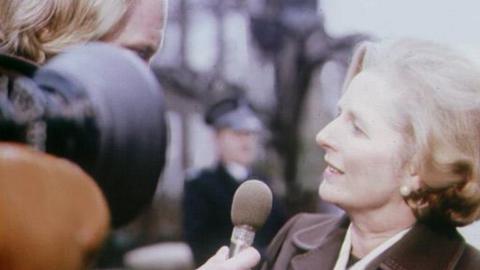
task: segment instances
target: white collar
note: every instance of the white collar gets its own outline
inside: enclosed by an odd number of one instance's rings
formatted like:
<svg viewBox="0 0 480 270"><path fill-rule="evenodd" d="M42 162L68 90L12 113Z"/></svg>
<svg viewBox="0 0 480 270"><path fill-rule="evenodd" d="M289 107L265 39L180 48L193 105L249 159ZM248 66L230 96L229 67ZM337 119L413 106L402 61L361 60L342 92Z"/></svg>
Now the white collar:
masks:
<svg viewBox="0 0 480 270"><path fill-rule="evenodd" d="M410 227L399 232L368 253L365 257L362 258L347 270L361 270L365 269L368 264L379 255L393 245L405 235L411 228ZM352 224L350 223L340 250L340 252L333 270L345 270L348 262L351 250L351 232Z"/></svg>
<svg viewBox="0 0 480 270"><path fill-rule="evenodd" d="M225 164L225 167L227 171L236 181L240 183L244 181L248 177L249 171L246 167L240 164L232 162Z"/></svg>

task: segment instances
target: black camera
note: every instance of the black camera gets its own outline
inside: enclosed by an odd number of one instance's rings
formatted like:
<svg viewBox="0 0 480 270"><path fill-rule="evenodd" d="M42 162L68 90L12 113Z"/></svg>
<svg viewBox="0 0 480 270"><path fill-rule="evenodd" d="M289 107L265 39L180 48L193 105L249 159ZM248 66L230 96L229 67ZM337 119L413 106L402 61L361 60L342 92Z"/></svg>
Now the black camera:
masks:
<svg viewBox="0 0 480 270"><path fill-rule="evenodd" d="M55 57L40 67L11 56L0 55L0 140L27 143L50 154L66 158L76 163L94 178L106 196L111 211L113 227L118 227L132 220L152 199L162 170L164 166L167 141L164 98L160 85L145 63L128 51L102 43L92 43L71 49Z"/></svg>

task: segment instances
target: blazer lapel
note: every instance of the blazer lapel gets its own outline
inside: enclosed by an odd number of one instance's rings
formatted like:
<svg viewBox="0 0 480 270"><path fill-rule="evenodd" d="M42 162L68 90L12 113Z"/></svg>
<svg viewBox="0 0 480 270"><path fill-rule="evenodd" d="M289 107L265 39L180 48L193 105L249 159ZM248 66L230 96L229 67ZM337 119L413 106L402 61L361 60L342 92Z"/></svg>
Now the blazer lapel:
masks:
<svg viewBox="0 0 480 270"><path fill-rule="evenodd" d="M298 232L294 237L293 242L297 247L308 251L295 256L291 259L291 269L296 270L331 270L334 266L349 223L349 219L345 216L328 229L321 232L322 237L318 238L319 232L318 228L310 228L310 229Z"/></svg>
<svg viewBox="0 0 480 270"><path fill-rule="evenodd" d="M442 269L449 270L454 269L456 264L460 258L465 248L465 242L455 229L444 230L433 230L422 224L418 223L398 242L379 256L367 266L366 270L374 270L378 269L387 270L433 270Z"/></svg>

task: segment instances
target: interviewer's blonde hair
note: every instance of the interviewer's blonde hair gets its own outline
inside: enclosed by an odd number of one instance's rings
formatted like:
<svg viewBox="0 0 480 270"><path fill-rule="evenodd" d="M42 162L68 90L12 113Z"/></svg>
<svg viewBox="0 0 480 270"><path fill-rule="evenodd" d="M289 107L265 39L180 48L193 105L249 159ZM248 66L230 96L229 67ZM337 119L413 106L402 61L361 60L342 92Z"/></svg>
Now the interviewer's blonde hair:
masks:
<svg viewBox="0 0 480 270"><path fill-rule="evenodd" d="M44 0L40 1L30 0L1 0L0 5L0 51L23 57L41 64L50 57L60 52L69 46L79 44L98 39L107 33L119 22L126 10L128 0Z"/></svg>
<svg viewBox="0 0 480 270"><path fill-rule="evenodd" d="M480 210L480 71L474 63L460 53L449 48L432 42L407 39L374 44L368 43L361 45L355 53L345 81L344 89L349 84L352 78L362 71L371 71L385 78L392 87L384 91L392 91L397 101L394 105L396 116L391 123L405 136L406 148L403 158L419 176L423 184L420 189L411 193L405 200L420 220L431 221L441 220L459 226L468 224L479 218Z"/></svg>

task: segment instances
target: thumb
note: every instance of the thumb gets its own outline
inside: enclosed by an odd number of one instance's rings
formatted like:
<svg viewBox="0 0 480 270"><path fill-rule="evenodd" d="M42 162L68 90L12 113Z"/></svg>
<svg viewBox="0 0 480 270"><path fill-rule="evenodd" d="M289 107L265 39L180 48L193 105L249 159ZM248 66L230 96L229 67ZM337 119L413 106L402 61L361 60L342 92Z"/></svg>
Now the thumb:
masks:
<svg viewBox="0 0 480 270"><path fill-rule="evenodd" d="M215 255L210 258L207 262L208 263L218 263L223 262L228 259L228 256L229 248L225 246L222 246L216 253Z"/></svg>
<svg viewBox="0 0 480 270"><path fill-rule="evenodd" d="M260 260L261 257L259 252L254 248L253 247L249 247L249 248L243 250L239 253L225 262L225 269L250 269L257 265Z"/></svg>
<svg viewBox="0 0 480 270"><path fill-rule="evenodd" d="M216 253L216 254L209 259L199 268L196 270L214 270L221 269L219 266L224 264L228 257L228 251L229 251L228 247L224 246L223 245Z"/></svg>
<svg viewBox="0 0 480 270"><path fill-rule="evenodd" d="M228 259L228 254L229 248L225 247L220 248L214 256L209 259L206 263L196 270L245 270L253 268L258 263L260 259L260 255L258 251L254 248L250 247L244 250L237 254L232 258Z"/></svg>

